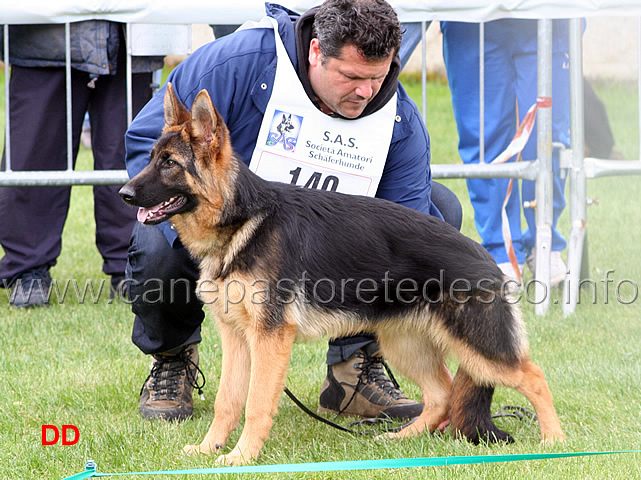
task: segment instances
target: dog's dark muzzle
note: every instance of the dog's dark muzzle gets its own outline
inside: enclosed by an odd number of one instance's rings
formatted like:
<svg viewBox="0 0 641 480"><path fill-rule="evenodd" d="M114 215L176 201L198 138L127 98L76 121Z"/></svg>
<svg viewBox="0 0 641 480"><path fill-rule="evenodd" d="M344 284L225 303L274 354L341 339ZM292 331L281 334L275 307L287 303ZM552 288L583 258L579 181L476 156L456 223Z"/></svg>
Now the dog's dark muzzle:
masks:
<svg viewBox="0 0 641 480"><path fill-rule="evenodd" d="M135 188L131 185L131 181L130 181L120 189L118 193L125 203L131 205L138 206L136 203L136 193Z"/></svg>

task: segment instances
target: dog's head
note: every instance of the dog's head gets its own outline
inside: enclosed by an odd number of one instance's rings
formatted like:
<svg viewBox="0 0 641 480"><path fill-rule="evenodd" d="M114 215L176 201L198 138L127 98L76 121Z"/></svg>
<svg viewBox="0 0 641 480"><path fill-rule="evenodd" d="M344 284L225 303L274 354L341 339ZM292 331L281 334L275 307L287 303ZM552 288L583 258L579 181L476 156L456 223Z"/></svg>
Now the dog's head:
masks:
<svg viewBox="0 0 641 480"><path fill-rule="evenodd" d="M177 98L172 85L168 82L164 99L164 110L165 124L161 136L150 153L150 162L143 170L120 189L119 194L126 203L139 208L137 219L142 223L151 225L160 223L175 215L188 214L207 207L217 210L222 208L225 191L229 189L229 172L234 169L228 130L221 116L214 107L206 90L201 90L195 98L190 112Z"/></svg>

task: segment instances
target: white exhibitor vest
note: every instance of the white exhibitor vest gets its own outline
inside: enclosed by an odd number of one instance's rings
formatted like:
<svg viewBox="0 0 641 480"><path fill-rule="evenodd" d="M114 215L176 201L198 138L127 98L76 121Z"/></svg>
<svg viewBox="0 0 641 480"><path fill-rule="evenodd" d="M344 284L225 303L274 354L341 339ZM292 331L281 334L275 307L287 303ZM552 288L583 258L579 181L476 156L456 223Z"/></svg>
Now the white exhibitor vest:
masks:
<svg viewBox="0 0 641 480"><path fill-rule="evenodd" d="M351 120L331 117L321 112L309 99L289 58L279 34L276 19L267 16L275 33L277 57L277 66L273 90L265 112L254 151L251 158L250 169L264 179L299 185L303 187L369 196L375 195L383 172L395 122L397 98L396 93L382 109L361 119Z"/></svg>

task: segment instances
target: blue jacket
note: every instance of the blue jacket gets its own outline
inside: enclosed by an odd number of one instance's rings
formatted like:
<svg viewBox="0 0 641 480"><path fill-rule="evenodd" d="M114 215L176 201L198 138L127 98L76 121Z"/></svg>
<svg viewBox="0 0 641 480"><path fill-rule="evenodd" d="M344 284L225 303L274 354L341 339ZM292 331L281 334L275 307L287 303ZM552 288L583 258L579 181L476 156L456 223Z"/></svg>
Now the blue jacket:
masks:
<svg viewBox="0 0 641 480"><path fill-rule="evenodd" d="M210 93L213 103L228 125L235 152L249 165L266 107L270 98L276 70L276 55L274 35L270 28L242 30L202 46L173 70L168 79L174 87L177 97L189 108L200 90L205 89ZM397 118L386 163L376 196L443 218L431 201L430 139L417 107L398 83ZM135 118L126 134L127 170L132 178L149 163L149 154L164 125L163 98L165 91L164 86ZM278 5L266 4L267 13L278 20L280 34L292 62L297 67L294 23L298 15ZM160 225L171 244L175 245L177 235L166 223Z"/></svg>

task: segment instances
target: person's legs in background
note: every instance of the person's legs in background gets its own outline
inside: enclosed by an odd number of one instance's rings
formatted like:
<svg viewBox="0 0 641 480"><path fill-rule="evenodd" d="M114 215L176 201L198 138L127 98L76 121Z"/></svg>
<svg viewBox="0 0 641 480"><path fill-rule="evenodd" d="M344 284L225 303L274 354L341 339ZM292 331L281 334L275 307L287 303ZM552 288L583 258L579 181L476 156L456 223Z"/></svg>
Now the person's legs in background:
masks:
<svg viewBox="0 0 641 480"><path fill-rule="evenodd" d="M49 269L56 264L62 245L61 237L69 206L71 187L0 187L0 206L4 213L0 218L0 239L5 255L0 262L0 278L5 287L13 286L10 304L17 307L39 306L48 304L48 294L51 281ZM10 81L11 166L13 170L63 170L67 168L66 97L66 76L63 68L28 68L13 66ZM78 151L80 131L86 105L74 92L73 117L73 153L74 163ZM72 69L72 88L75 92L82 73Z"/></svg>
<svg viewBox="0 0 641 480"><path fill-rule="evenodd" d="M444 22L440 25L443 32L443 51L452 97L453 108L459 136L459 153L463 162L467 164L480 162L479 73L479 24L455 22ZM484 117L485 161L490 162L500 154L510 142L516 130L516 96L514 90L515 73L510 46L502 33L500 21L485 23L485 110ZM484 246L508 276L516 279L516 275L510 263L503 238L501 212L508 188L509 179L467 179L467 185L474 210L476 227ZM520 222L520 198L518 182L514 183L506 208L514 248L519 266L525 261Z"/></svg>
<svg viewBox="0 0 641 480"><path fill-rule="evenodd" d="M567 146L570 144L569 127L570 123L569 114L569 72L567 68L567 58L564 52L553 52L552 140ZM566 266L561 257L561 253L567 246L567 242L557 228L558 220L566 205L565 192L565 179L561 175L559 160L559 150L555 148L553 152L553 216L550 273L550 282L553 287L561 284L565 278ZM520 116L523 117L527 111L537 100L536 91L536 53L517 58L518 72L527 72L527 65L534 65L534 70L528 75L519 78L519 84L518 91ZM525 209L524 214L528 228L524 233L524 247L530 252L527 261L528 266L534 276L536 261L535 251L536 245L536 217L534 209ZM523 159L528 160L535 159L537 155L536 148L536 124L528 143L523 152ZM535 182L524 180L522 184L523 201L532 201L535 197Z"/></svg>

